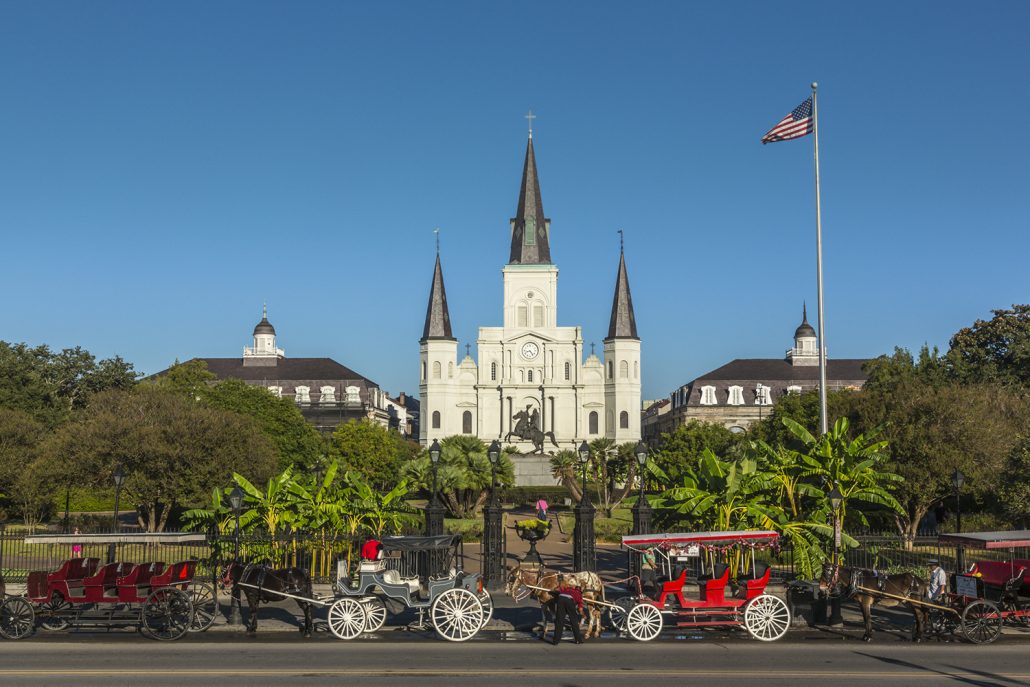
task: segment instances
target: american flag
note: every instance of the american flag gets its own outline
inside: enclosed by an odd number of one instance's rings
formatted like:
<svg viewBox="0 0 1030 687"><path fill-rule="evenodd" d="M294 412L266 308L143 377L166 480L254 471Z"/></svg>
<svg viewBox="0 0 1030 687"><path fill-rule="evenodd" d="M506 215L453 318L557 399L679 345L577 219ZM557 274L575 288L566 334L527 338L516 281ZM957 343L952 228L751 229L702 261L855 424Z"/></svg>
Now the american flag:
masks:
<svg viewBox="0 0 1030 687"><path fill-rule="evenodd" d="M813 123L812 112L813 104L810 96L779 122L761 138L762 144L779 141L788 140L804 136L813 131Z"/></svg>

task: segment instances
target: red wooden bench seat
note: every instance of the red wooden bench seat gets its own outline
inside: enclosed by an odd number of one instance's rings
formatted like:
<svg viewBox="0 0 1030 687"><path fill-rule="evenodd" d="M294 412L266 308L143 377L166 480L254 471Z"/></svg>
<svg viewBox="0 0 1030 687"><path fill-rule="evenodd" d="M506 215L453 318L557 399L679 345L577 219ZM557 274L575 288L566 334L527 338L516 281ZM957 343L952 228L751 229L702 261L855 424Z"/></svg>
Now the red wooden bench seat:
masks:
<svg viewBox="0 0 1030 687"><path fill-rule="evenodd" d="M194 559L175 563L168 567L162 572L151 577L150 582L150 586L155 588L173 585L182 585L190 583L194 576L197 563Z"/></svg>
<svg viewBox="0 0 1030 687"><path fill-rule="evenodd" d="M973 566L972 574L979 574L984 583L999 588L1003 587L1021 568L1025 568L1023 578L1023 590L1030 591L1030 559L1014 559L1010 561L976 561Z"/></svg>
<svg viewBox="0 0 1030 687"><path fill-rule="evenodd" d="M739 585L737 595L747 600L749 600L764 593L770 579L771 569L769 565L764 563L756 563L753 572L749 569L746 573L738 576L737 580Z"/></svg>
<svg viewBox="0 0 1030 687"><path fill-rule="evenodd" d="M657 602L658 607L664 607L668 595L674 596L678 601L681 607L685 607L687 605L682 593L682 589L685 583L686 577L686 569L682 568L677 575L674 569L674 578L660 583L660 590Z"/></svg>
<svg viewBox="0 0 1030 687"><path fill-rule="evenodd" d="M86 599L91 602L98 602L117 599L117 579L129 573L134 566L134 563L124 562L104 564L94 575L83 579L83 584Z"/></svg>
<svg viewBox="0 0 1030 687"><path fill-rule="evenodd" d="M161 562L143 563L134 566L128 574L116 579L117 595L119 600L130 603L139 601L146 598L149 594L151 589L151 580L153 576L159 575L164 571L165 563Z"/></svg>
<svg viewBox="0 0 1030 687"><path fill-rule="evenodd" d="M83 579L94 574L99 564L99 558L73 558L65 561L57 571L50 572L44 571L34 571L29 574L27 589L30 598L34 600L49 600L53 593L57 592L66 599L83 597Z"/></svg>
<svg viewBox="0 0 1030 687"><path fill-rule="evenodd" d="M729 579L729 566L723 563L717 563L712 578L699 580L700 594L700 600L711 605L719 605L725 602L725 588Z"/></svg>

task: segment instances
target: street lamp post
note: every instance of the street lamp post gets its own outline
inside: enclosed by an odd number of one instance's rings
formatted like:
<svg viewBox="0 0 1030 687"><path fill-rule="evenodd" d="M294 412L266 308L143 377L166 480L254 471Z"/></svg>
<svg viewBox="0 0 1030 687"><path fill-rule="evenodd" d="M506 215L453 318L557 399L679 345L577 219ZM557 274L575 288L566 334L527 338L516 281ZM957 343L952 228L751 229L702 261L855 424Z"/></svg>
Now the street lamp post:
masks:
<svg viewBox="0 0 1030 687"><path fill-rule="evenodd" d="M965 480L965 476L957 467L952 474L952 484L954 488L956 511L956 533L962 533L960 497L960 492ZM964 558L964 547L960 544L956 544L956 572L960 574L965 573Z"/></svg>
<svg viewBox="0 0 1030 687"><path fill-rule="evenodd" d="M575 526L573 546L573 563L575 571L595 571L595 552L594 519L595 509L590 500L587 487L586 472L587 464L590 459L590 448L584 440L578 450L578 457L582 468L581 498L574 511L575 519Z"/></svg>
<svg viewBox="0 0 1030 687"><path fill-rule="evenodd" d="M839 515L839 509L843 501L843 496L836 484L828 496L832 510L833 526L833 550L831 562L835 565L839 565L839 552L841 544L841 523ZM828 621L830 626L839 626L843 625L843 619L841 613L841 600L839 595L831 597L831 609L830 616Z"/></svg>
<svg viewBox="0 0 1030 687"><path fill-rule="evenodd" d="M121 465L117 465L113 474L113 480L115 484L114 519L114 532L118 533L120 530L119 518L120 492L125 479L125 475ZM115 562L116 554L116 542L110 542L108 549L107 563L111 563Z"/></svg>
<svg viewBox="0 0 1030 687"><path fill-rule="evenodd" d="M233 488L229 496L229 501L233 512L235 525L234 532L234 562L238 562L240 554L240 514L244 498L243 490L235 482ZM230 601L230 614L229 625L239 625L241 621L239 590L234 587Z"/></svg>
<svg viewBox="0 0 1030 687"><path fill-rule="evenodd" d="M502 521L502 508L498 498L496 474L501 452L501 447L499 441L495 440L490 445L488 451L488 458L491 465L491 488L488 502L484 509L483 558L483 575L486 586L491 589L498 589L503 582L504 555Z"/></svg>
<svg viewBox="0 0 1030 687"><path fill-rule="evenodd" d="M444 518L445 510L439 498L438 485L438 466L441 455L441 446L435 438L429 449L429 454L432 472L432 488L431 499L425 510L425 535L430 536L436 536L444 534ZM440 551L428 551L425 558L426 564L425 575L438 575L444 561L444 557Z"/></svg>
<svg viewBox="0 0 1030 687"><path fill-rule="evenodd" d="M638 501L632 508L633 527L632 534L650 534L652 510L645 496L645 487L644 472L648 457L648 448L641 440L635 448L635 457L639 468L638 477L640 485ZM641 576L642 570L642 554L631 551L629 555L629 576Z"/></svg>

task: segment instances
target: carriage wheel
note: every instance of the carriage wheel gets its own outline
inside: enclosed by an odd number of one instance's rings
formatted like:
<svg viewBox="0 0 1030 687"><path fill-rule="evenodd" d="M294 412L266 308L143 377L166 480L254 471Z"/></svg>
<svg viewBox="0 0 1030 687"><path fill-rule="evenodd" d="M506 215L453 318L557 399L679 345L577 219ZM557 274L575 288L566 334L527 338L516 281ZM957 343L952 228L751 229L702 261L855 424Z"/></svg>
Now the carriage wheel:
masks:
<svg viewBox="0 0 1030 687"><path fill-rule="evenodd" d="M992 602L984 600L978 600L969 604L962 612L962 634L970 641L976 644L984 644L993 642L1001 634L1003 618L996 605Z"/></svg>
<svg viewBox="0 0 1030 687"><path fill-rule="evenodd" d="M339 639L349 640L358 636L364 632L366 625L366 613L365 606L360 602L352 598L344 597L332 604L329 609L327 617L327 623L331 632Z"/></svg>
<svg viewBox="0 0 1030 687"><path fill-rule="evenodd" d="M780 639L786 634L791 622L790 610L782 599L768 594L762 594L748 601L745 607L743 617L745 630L754 638L761 641L774 641Z"/></svg>
<svg viewBox="0 0 1030 687"><path fill-rule="evenodd" d="M494 608L492 597L488 591L484 589L479 595L478 597L483 609L483 617L480 629L482 629L492 619Z"/></svg>
<svg viewBox="0 0 1030 687"><path fill-rule="evenodd" d="M432 623L438 634L444 639L455 642L466 641L475 635L483 625L484 610L482 603L475 593L463 588L453 588L445 591L434 600L430 612Z"/></svg>
<svg viewBox="0 0 1030 687"><path fill-rule="evenodd" d="M143 604L140 614L141 631L146 635L156 640L177 640L188 632L194 620L194 613L190 595L183 591L172 587L164 587L152 591Z"/></svg>
<svg viewBox="0 0 1030 687"><path fill-rule="evenodd" d="M35 623L35 615L32 605L25 599L21 597L11 597L0 603L0 635L7 639L16 640L25 638L32 634Z"/></svg>
<svg viewBox="0 0 1030 687"><path fill-rule="evenodd" d="M58 631L63 630L69 627L70 623L64 614L71 610L72 606L60 593L54 591L50 600L39 605L39 614L40 625L44 630L51 631Z"/></svg>
<svg viewBox="0 0 1030 687"><path fill-rule="evenodd" d="M662 615L658 608L648 603L642 603L632 607L626 617L626 629L631 637L639 641L650 641L656 638L661 633L663 626L663 620Z"/></svg>
<svg viewBox="0 0 1030 687"><path fill-rule="evenodd" d="M214 623L218 608L214 588L207 583L193 582L188 590L194 611L193 620L189 628L189 632L204 632Z"/></svg>
<svg viewBox="0 0 1030 687"><path fill-rule="evenodd" d="M634 606L638 603L636 597L630 596L624 596L616 599L612 602L615 607L609 607L606 609L608 614L609 624L619 632L624 632L626 629L626 623L628 615Z"/></svg>
<svg viewBox="0 0 1030 687"><path fill-rule="evenodd" d="M362 600L366 616L364 632L369 633L374 633L384 626L387 616L387 610L383 601L377 597L370 597Z"/></svg>

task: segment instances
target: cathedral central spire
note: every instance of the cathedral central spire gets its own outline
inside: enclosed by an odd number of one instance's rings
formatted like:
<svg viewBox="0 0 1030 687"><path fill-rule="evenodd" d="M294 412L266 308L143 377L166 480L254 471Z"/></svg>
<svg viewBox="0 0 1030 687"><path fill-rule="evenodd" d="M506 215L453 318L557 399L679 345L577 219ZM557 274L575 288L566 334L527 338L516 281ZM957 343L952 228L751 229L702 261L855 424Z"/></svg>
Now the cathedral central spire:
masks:
<svg viewBox="0 0 1030 687"><path fill-rule="evenodd" d="M551 264L549 244L549 221L544 214L536 166L532 135L529 133L519 198L515 217L511 220L512 228L511 248L509 264Z"/></svg>

